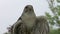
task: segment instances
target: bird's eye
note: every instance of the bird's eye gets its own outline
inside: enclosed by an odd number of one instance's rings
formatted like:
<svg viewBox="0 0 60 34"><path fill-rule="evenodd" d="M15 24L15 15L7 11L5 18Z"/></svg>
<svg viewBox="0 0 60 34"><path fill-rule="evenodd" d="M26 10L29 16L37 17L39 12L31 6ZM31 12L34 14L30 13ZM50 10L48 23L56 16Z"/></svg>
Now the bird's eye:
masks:
<svg viewBox="0 0 60 34"><path fill-rule="evenodd" d="M29 7L24 7L27 9Z"/></svg>

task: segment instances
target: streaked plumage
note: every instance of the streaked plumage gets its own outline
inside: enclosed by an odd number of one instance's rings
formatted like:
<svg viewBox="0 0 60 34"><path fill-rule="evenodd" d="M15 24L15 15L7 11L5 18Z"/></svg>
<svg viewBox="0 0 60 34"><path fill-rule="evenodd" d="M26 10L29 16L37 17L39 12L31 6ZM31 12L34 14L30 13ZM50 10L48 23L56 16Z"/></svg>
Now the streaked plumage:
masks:
<svg viewBox="0 0 60 34"><path fill-rule="evenodd" d="M24 10L21 16L13 26L12 31L14 32L11 34L48 34L49 32L49 26L47 20L44 16L38 17L35 15L32 5L27 5L24 9Z"/></svg>

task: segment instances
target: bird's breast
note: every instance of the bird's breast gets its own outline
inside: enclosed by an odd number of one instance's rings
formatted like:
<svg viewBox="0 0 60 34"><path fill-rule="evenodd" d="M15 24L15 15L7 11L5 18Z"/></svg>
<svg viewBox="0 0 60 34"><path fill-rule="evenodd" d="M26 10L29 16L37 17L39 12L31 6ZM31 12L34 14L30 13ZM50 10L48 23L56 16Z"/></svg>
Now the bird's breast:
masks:
<svg viewBox="0 0 60 34"><path fill-rule="evenodd" d="M33 18L28 18L30 19L25 19L24 22L28 28L34 27L33 26L35 23L35 19Z"/></svg>
<svg viewBox="0 0 60 34"><path fill-rule="evenodd" d="M34 25L35 21L33 20L27 20L25 24L26 24L27 27L32 27Z"/></svg>
<svg viewBox="0 0 60 34"><path fill-rule="evenodd" d="M23 15L22 19L28 28L33 27L34 23L35 24L36 17L33 13L32 15L24 14L24 17Z"/></svg>

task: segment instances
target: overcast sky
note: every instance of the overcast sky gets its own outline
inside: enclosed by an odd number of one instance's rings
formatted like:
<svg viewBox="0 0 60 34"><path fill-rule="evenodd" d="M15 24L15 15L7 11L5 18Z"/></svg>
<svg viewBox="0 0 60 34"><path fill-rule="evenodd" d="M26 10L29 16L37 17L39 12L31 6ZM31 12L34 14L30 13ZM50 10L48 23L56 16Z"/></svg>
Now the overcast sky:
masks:
<svg viewBox="0 0 60 34"><path fill-rule="evenodd" d="M44 14L47 10L47 12L51 10L47 9L49 8L48 5L47 1L45 0L0 0L0 34L2 34L7 31L7 26L8 28L10 24L11 26L14 22L15 23L22 13L25 6L28 5L33 5L34 10L37 16L42 15L46 15ZM50 11L50 13L51 13L51 12Z"/></svg>

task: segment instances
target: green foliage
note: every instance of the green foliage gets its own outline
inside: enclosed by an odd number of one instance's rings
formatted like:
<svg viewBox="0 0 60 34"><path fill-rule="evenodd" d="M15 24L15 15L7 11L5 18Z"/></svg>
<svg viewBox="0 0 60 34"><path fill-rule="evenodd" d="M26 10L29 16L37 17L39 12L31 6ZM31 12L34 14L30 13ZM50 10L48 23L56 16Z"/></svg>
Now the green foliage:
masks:
<svg viewBox="0 0 60 34"><path fill-rule="evenodd" d="M55 24L52 17L49 13L45 12L47 13L45 13L48 19L48 22L53 25Z"/></svg>
<svg viewBox="0 0 60 34"><path fill-rule="evenodd" d="M48 21L50 24L51 25L55 25L59 27L60 27L60 5L57 4L57 6L55 6L55 1L54 3L55 0L49 0L50 1L47 0L49 5L49 7L53 15L50 15L52 14L45 12L47 13L45 13L48 19ZM55 30L54 31L51 27L53 26L50 26L50 30L51 28L50 33L51 34L60 34L60 28ZM57 2L58 3L60 3L60 0L56 0Z"/></svg>
<svg viewBox="0 0 60 34"><path fill-rule="evenodd" d="M56 24L57 25L60 27L60 17L59 19L60 15L60 5L57 5L55 8L54 4L54 0L49 0L51 1L48 1L49 6L51 11L52 11L53 15L50 14L46 12L47 13L45 13L48 19L48 22L52 25ZM60 1L60 0L56 0L59 1Z"/></svg>
<svg viewBox="0 0 60 34"><path fill-rule="evenodd" d="M56 0L56 1L60 3L60 0Z"/></svg>
<svg viewBox="0 0 60 34"><path fill-rule="evenodd" d="M60 34L60 29L56 29L58 30L52 30L51 29L50 34Z"/></svg>

